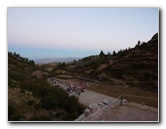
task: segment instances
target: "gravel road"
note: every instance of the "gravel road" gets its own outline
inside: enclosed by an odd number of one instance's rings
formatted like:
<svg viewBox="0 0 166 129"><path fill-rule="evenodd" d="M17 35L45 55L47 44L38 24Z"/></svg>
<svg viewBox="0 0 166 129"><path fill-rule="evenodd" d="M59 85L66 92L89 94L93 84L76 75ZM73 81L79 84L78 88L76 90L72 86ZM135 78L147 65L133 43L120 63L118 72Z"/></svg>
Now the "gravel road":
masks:
<svg viewBox="0 0 166 129"><path fill-rule="evenodd" d="M101 102L104 100L109 100L107 101L112 102L115 98L102 94L92 91L86 89L85 91L80 94L79 98L79 102L87 106L88 106L92 103L96 103Z"/></svg>
<svg viewBox="0 0 166 129"><path fill-rule="evenodd" d="M95 103L102 102L104 100L109 100L107 101L112 102L115 98L102 94L96 92L86 89L85 89L83 93L82 91L79 97L76 92L77 91L72 91L74 92L68 94L73 95L74 95L79 98L79 102L85 105L85 106L89 106L91 103ZM60 85L64 90L68 90L67 89L68 86L66 84L60 84Z"/></svg>

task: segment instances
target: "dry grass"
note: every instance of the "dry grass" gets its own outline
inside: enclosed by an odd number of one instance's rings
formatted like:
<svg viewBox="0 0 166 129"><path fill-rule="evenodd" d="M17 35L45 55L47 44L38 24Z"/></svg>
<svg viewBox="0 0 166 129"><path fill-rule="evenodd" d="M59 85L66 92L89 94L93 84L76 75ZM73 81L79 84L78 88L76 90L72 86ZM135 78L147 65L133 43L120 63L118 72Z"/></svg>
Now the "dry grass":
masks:
<svg viewBox="0 0 166 129"><path fill-rule="evenodd" d="M124 99L128 100L129 101L138 103L143 104L150 105L148 106L158 107L158 95L154 93L138 89L130 87L117 87L112 86L100 85L91 84L88 88L90 90L92 90L112 97L117 97L123 94L124 94Z"/></svg>

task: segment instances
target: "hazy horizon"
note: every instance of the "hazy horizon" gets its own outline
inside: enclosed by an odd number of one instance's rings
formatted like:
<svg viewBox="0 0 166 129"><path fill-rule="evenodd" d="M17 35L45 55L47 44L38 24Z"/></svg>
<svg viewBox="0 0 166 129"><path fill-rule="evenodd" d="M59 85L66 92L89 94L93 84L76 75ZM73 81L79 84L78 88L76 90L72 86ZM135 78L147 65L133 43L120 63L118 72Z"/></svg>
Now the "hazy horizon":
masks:
<svg viewBox="0 0 166 129"><path fill-rule="evenodd" d="M131 48L137 44L138 40L147 42L153 35L159 31L159 8L8 8L8 51L15 52L19 53L21 56L26 57L32 59L42 58L73 57L77 57L81 58L92 55L98 55L102 49L106 55L109 52L116 51L130 47Z"/></svg>

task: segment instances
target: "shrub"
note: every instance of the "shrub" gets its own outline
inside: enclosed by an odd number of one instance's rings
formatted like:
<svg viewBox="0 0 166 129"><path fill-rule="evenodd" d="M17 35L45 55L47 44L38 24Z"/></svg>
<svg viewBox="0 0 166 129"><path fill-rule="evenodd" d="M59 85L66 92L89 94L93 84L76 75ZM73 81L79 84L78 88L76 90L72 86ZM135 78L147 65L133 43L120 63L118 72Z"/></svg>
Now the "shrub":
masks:
<svg viewBox="0 0 166 129"><path fill-rule="evenodd" d="M39 103L35 104L34 105L35 110L36 110L40 109L42 105Z"/></svg>
<svg viewBox="0 0 166 129"><path fill-rule="evenodd" d="M8 106L8 120L11 121L12 119L12 117L15 111L14 107L10 106Z"/></svg>
<svg viewBox="0 0 166 129"><path fill-rule="evenodd" d="M45 97L41 100L42 104L42 107L48 110L51 109L57 109L55 108L59 106L59 101L56 97L55 95L50 95Z"/></svg>
<svg viewBox="0 0 166 129"><path fill-rule="evenodd" d="M33 117L29 118L28 122L29 121L52 121L52 119L46 116L42 115L42 116Z"/></svg>
<svg viewBox="0 0 166 129"><path fill-rule="evenodd" d="M30 100L26 103L30 106L34 105L35 101L34 100Z"/></svg>

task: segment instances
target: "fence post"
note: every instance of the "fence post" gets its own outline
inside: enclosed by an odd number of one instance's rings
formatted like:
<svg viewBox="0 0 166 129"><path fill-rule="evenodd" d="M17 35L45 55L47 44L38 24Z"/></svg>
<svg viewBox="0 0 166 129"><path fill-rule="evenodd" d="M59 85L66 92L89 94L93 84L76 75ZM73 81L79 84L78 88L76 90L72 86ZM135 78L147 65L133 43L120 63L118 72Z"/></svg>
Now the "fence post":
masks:
<svg viewBox="0 0 166 129"><path fill-rule="evenodd" d="M120 104L121 107L123 100L123 93L120 98L121 99Z"/></svg>

